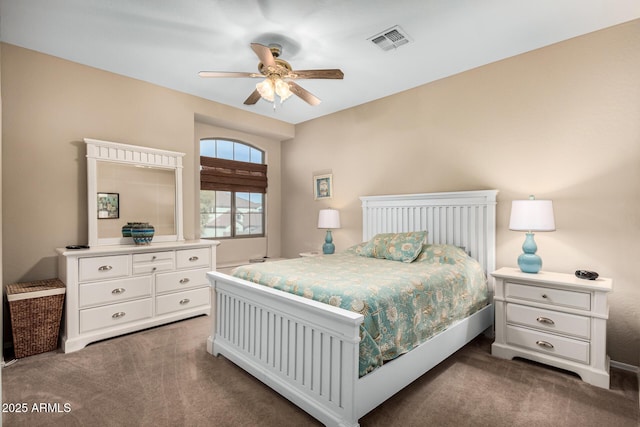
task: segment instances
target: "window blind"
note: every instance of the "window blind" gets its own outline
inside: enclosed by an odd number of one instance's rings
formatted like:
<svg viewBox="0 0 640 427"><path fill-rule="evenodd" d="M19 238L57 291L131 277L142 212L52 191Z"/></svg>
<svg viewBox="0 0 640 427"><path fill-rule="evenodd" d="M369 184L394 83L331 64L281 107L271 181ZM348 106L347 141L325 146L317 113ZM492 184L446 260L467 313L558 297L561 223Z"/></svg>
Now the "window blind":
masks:
<svg viewBox="0 0 640 427"><path fill-rule="evenodd" d="M267 165L261 164L201 156L200 161L201 168L200 173L201 190L232 191L239 192L266 193L267 187Z"/></svg>

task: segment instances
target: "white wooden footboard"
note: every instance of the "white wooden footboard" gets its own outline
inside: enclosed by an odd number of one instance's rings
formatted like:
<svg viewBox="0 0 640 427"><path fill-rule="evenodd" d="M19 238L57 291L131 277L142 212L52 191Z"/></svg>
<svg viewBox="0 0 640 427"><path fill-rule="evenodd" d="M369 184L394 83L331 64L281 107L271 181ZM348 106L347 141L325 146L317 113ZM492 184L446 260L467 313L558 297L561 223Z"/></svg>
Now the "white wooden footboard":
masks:
<svg viewBox="0 0 640 427"><path fill-rule="evenodd" d="M209 272L208 276L212 286L212 334L208 343L208 351L215 356L221 354L247 371L326 425L358 426L355 397L359 358L359 328L363 320L363 315L276 290L217 272Z"/></svg>

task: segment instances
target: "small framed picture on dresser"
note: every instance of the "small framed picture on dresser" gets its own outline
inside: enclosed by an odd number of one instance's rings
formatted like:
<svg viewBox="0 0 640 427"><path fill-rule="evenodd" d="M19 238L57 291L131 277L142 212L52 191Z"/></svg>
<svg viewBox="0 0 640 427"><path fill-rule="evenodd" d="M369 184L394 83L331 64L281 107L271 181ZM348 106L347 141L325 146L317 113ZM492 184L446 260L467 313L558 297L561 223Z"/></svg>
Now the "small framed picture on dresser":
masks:
<svg viewBox="0 0 640 427"><path fill-rule="evenodd" d="M98 219L115 219L119 218L119 193L97 193L97 205Z"/></svg>

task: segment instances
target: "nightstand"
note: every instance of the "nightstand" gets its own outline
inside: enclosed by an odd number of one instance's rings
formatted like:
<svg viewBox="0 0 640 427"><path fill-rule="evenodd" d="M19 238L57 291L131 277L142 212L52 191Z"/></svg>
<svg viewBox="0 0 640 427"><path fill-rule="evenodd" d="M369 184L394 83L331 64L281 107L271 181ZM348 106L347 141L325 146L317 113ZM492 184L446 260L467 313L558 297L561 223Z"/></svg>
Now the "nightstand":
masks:
<svg viewBox="0 0 640 427"><path fill-rule="evenodd" d="M495 280L495 341L492 345L492 355L506 359L521 357L574 372L586 382L599 387L609 389L609 359L606 353L606 324L608 317L607 294L612 291L612 280L605 278L590 280L579 279L571 274L554 273L542 271L536 274L524 273L516 268L502 268L492 273Z"/></svg>

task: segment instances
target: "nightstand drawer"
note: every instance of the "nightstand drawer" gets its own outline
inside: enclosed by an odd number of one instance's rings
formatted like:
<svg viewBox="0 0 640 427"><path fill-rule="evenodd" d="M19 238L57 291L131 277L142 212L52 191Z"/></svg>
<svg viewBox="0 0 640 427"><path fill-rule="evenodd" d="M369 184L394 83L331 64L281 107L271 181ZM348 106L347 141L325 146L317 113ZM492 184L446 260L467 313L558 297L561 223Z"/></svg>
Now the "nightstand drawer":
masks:
<svg viewBox="0 0 640 427"><path fill-rule="evenodd" d="M505 285L505 294L506 298L527 300L545 304L567 307L590 311L591 307L591 297L590 293L542 287L543 286L533 286L507 282Z"/></svg>
<svg viewBox="0 0 640 427"><path fill-rule="evenodd" d="M530 349L536 352L546 354L571 360L586 364L589 364L589 354L590 346L589 342L581 341L516 326L507 325L506 330L506 339L508 344L516 345Z"/></svg>
<svg viewBox="0 0 640 427"><path fill-rule="evenodd" d="M590 339L590 318L561 312L509 303L507 306L507 323L514 323L550 332L571 335L579 338L586 339Z"/></svg>

